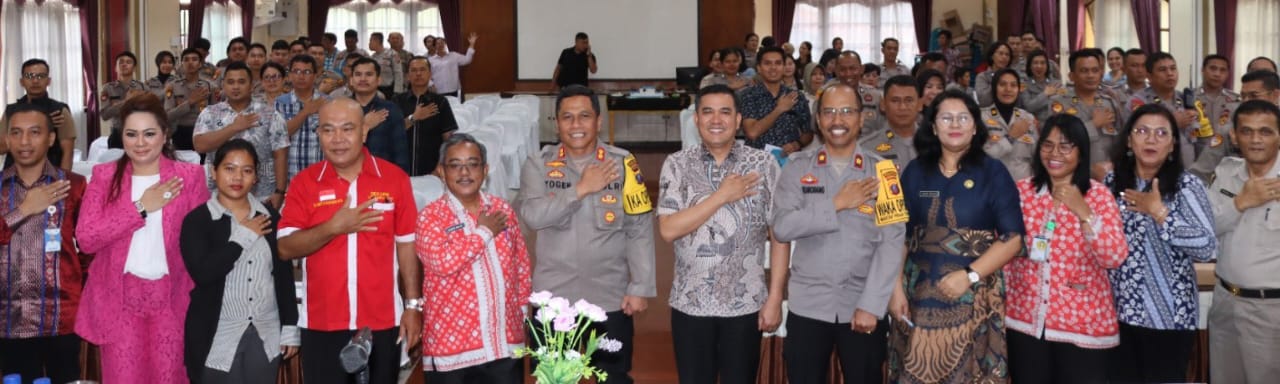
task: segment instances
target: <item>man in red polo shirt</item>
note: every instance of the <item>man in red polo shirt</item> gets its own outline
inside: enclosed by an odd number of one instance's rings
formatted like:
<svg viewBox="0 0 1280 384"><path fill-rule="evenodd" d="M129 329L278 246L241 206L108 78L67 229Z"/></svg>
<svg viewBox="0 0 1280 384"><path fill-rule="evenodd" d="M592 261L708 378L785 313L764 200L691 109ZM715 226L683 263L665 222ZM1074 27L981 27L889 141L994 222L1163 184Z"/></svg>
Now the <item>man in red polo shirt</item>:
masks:
<svg viewBox="0 0 1280 384"><path fill-rule="evenodd" d="M301 258L305 293L299 319L303 375L307 383L354 383L354 376L343 371L338 354L359 328L368 327L373 330L373 348L369 360L370 383L393 383L397 379L400 350L396 344L402 340L411 351L420 341L422 318L421 267L414 250L416 209L408 176L395 164L371 156L363 145L365 134L360 105L350 99L336 99L320 109L317 134L324 159L298 173L291 182L279 223L279 253L285 259Z"/></svg>

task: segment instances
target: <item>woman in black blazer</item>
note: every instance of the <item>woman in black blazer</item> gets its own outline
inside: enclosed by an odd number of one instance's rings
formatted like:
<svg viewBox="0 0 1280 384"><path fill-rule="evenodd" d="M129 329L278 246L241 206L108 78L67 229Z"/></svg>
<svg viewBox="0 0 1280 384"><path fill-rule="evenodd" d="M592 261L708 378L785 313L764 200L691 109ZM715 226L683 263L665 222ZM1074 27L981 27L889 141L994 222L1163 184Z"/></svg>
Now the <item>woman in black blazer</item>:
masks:
<svg viewBox="0 0 1280 384"><path fill-rule="evenodd" d="M185 322L185 364L192 383L276 383L280 361L295 356L299 345L298 316L292 266L278 257L274 228L279 218L278 213L254 199L250 194L256 181L259 162L253 145L241 138L226 142L214 155L212 175L218 190L208 203L193 210L184 219L180 242L184 261L195 284Z"/></svg>

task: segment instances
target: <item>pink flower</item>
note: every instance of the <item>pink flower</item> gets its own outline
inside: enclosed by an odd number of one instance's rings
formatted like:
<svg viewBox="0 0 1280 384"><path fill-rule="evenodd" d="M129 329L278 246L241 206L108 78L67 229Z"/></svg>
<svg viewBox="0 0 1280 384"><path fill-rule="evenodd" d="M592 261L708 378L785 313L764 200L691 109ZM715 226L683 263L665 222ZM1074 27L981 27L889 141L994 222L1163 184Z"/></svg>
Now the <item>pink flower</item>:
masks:
<svg viewBox="0 0 1280 384"><path fill-rule="evenodd" d="M581 299L574 304L574 308L577 313L585 315L594 322L604 322L607 318L607 313L601 308L584 300Z"/></svg>
<svg viewBox="0 0 1280 384"><path fill-rule="evenodd" d="M560 332L567 332L571 331L575 329L577 325L576 316L566 316L562 314L556 317L553 324L554 330Z"/></svg>
<svg viewBox="0 0 1280 384"><path fill-rule="evenodd" d="M551 292L543 290L545 291L536 292L529 297L529 302L535 305L540 306L545 306L551 300L553 296Z"/></svg>
<svg viewBox="0 0 1280 384"><path fill-rule="evenodd" d="M611 339L606 337L601 337L598 342L598 349L613 353L620 351L623 345L621 341L615 339Z"/></svg>
<svg viewBox="0 0 1280 384"><path fill-rule="evenodd" d="M554 310L548 307L542 307L537 310L536 315L536 319L541 323L546 323L554 320L557 315Z"/></svg>
<svg viewBox="0 0 1280 384"><path fill-rule="evenodd" d="M567 299L560 297L554 297L549 300L548 301L547 305L559 313L563 313L567 310L571 308L569 301Z"/></svg>

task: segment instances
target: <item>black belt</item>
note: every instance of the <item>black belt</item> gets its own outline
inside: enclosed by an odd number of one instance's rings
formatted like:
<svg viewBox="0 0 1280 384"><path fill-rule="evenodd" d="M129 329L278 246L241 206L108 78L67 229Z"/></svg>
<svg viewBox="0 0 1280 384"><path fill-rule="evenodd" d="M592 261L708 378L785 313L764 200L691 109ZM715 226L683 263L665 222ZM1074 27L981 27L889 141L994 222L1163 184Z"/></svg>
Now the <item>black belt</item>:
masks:
<svg viewBox="0 0 1280 384"><path fill-rule="evenodd" d="M1220 276L1217 276L1219 282L1222 287L1232 294L1239 297L1260 299L1275 298L1280 298L1280 289L1247 289L1241 288L1227 281Z"/></svg>

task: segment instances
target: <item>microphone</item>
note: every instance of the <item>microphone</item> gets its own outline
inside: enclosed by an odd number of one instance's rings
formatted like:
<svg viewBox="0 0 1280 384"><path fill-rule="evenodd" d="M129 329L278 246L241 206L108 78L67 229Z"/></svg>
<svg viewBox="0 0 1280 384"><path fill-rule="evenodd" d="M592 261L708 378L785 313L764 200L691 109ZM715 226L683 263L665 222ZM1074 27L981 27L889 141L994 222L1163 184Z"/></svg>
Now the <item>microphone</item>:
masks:
<svg viewBox="0 0 1280 384"><path fill-rule="evenodd" d="M366 368L371 351L372 345L372 335L370 327L361 327L354 335L349 343L341 349L339 357L344 370L348 373L356 373Z"/></svg>

